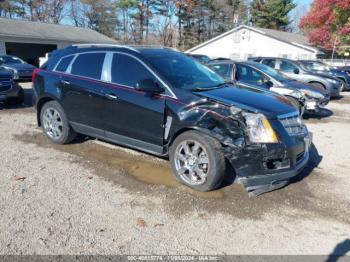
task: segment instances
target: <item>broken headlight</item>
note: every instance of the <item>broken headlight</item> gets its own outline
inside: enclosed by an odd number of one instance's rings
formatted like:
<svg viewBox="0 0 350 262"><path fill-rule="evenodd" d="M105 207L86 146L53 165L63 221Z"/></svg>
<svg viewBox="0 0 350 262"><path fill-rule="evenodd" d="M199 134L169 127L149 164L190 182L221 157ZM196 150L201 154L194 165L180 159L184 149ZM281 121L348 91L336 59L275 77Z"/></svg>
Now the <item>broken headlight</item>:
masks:
<svg viewBox="0 0 350 262"><path fill-rule="evenodd" d="M301 90L307 97L312 98L319 99L323 99L324 97L323 95L317 92L312 91L312 90L303 89Z"/></svg>
<svg viewBox="0 0 350 262"><path fill-rule="evenodd" d="M246 112L241 114L245 117L247 128L248 134L251 142L256 143L277 143L278 141L277 136L275 132L271 126L269 122L264 115L260 114L253 113L248 113Z"/></svg>
<svg viewBox="0 0 350 262"><path fill-rule="evenodd" d="M289 95L298 99L300 99L304 97L304 93L296 90L291 93Z"/></svg>

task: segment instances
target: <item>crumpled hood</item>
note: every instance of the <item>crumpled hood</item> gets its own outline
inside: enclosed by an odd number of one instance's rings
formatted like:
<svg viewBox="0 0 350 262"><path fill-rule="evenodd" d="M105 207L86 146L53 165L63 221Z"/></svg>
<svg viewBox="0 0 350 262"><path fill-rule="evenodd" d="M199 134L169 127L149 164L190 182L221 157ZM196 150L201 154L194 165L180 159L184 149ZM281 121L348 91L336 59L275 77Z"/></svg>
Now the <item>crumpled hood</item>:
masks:
<svg viewBox="0 0 350 262"><path fill-rule="evenodd" d="M226 87L210 90L206 91L194 92L195 95L203 98L207 98L218 102L224 104L237 107L246 110L254 112L258 112L264 114L268 118L273 119L280 115L281 115L297 111L290 103L289 100L284 97L277 94L273 94L270 92L264 92L263 90L254 88L227 85Z"/></svg>
<svg viewBox="0 0 350 262"><path fill-rule="evenodd" d="M36 68L32 65L28 64L5 64L3 65L11 68L13 68L19 71L33 70Z"/></svg>
<svg viewBox="0 0 350 262"><path fill-rule="evenodd" d="M330 93L326 90L320 87L313 86L313 85L297 81L293 80L290 81L282 82L283 86L294 89L298 90L302 90L303 89L308 90L319 93L325 96L329 94Z"/></svg>

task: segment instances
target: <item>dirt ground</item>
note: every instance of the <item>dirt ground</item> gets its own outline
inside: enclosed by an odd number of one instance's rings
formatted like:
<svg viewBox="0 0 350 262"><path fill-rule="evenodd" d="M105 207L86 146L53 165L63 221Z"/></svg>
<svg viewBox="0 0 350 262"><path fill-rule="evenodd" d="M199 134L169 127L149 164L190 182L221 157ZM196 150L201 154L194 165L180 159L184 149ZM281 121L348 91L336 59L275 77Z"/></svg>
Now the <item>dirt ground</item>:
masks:
<svg viewBox="0 0 350 262"><path fill-rule="evenodd" d="M190 255L205 254L210 255L239 254L336 254L343 255L350 251L350 91L340 100L333 100L321 116L310 116L305 120L309 129L315 135L310 164L293 183L282 189L254 198L250 197L241 186L228 184L216 192L198 193L178 184L173 177L167 161L137 152L95 140L82 138L70 145L60 146L51 144L36 124L35 110L30 105L31 88L26 84L26 105L11 108L0 104L0 254L183 254Z"/></svg>

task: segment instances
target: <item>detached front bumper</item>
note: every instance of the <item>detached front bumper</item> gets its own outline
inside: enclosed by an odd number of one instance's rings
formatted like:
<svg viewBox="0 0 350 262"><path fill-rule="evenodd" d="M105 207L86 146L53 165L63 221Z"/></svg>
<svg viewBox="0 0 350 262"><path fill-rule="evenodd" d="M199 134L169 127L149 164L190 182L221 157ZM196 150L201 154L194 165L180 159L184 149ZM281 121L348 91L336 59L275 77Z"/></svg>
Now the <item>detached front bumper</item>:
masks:
<svg viewBox="0 0 350 262"><path fill-rule="evenodd" d="M323 108L328 104L330 100L330 96L328 95L321 99L308 99L305 103L305 112L316 112Z"/></svg>
<svg viewBox="0 0 350 262"><path fill-rule="evenodd" d="M309 160L309 152L312 142L312 135L310 132L304 139L304 146L299 145L288 149L284 151L284 159L289 159L290 163L290 167L283 168L283 164L282 166L274 170L270 170L263 168L254 171L260 173L252 176L248 176L247 174L237 174L238 178L238 183L244 186L251 196L257 196L264 193L269 192L282 187L288 184L292 178L296 176L304 169L307 164ZM265 161L265 163L268 163L269 159L263 159L260 161ZM284 161L281 155L281 164Z"/></svg>

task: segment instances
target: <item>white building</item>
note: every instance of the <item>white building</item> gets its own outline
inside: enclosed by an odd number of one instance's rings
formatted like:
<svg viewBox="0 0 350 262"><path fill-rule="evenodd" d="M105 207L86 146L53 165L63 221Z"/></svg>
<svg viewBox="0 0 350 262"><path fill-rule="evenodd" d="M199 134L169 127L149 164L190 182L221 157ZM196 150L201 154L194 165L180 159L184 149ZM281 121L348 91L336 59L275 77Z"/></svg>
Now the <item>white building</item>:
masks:
<svg viewBox="0 0 350 262"><path fill-rule="evenodd" d="M228 58L238 60L245 60L249 57L264 56L280 57L294 59L315 59L318 54L323 54L322 52L308 44L307 38L303 35L280 31L246 26L247 25L242 25L201 44L188 50L186 53L207 55L212 58L219 58L217 57Z"/></svg>
<svg viewBox="0 0 350 262"><path fill-rule="evenodd" d="M38 65L39 57L44 57L46 53L50 52L56 49L63 48L69 45L77 43L116 43L116 41L95 31L89 29L53 24L0 18L0 54L9 54L17 56L28 62Z"/></svg>

